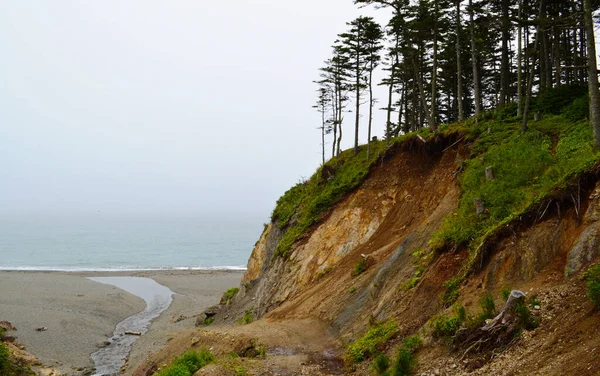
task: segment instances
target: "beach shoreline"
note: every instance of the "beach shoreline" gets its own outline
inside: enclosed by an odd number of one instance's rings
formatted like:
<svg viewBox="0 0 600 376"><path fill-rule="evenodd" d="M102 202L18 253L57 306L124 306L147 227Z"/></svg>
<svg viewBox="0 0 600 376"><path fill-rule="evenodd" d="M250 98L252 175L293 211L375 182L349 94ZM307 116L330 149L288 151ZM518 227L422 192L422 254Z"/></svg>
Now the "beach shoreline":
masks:
<svg viewBox="0 0 600 376"><path fill-rule="evenodd" d="M128 369L134 369L145 360L150 353L157 351L178 331L195 326L195 316L209 306L217 304L223 292L231 287L239 285L244 271L232 270L153 270L149 271L74 272L50 271L0 271L0 320L10 321L18 330L12 334L47 366L57 368L62 374L77 375L87 372L93 365L90 355L99 348L112 334L117 324L124 319L145 309L146 305L143 300L116 287L92 281L87 277L108 277L121 276L150 278L174 291L173 302L150 326L148 331L133 344L127 365ZM41 332L35 330L42 327L47 329Z"/></svg>

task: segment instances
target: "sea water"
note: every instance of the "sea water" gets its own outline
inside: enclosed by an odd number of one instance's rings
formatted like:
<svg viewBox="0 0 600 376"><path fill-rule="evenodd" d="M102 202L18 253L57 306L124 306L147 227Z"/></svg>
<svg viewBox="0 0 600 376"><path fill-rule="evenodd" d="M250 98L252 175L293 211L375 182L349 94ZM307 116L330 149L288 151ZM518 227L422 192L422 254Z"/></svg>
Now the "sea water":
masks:
<svg viewBox="0 0 600 376"><path fill-rule="evenodd" d="M181 269L244 269L255 243L263 229L263 221L255 218L234 217L225 219L203 218L109 218L105 217L79 218L38 218L0 219L0 270L49 270L72 271L107 271Z"/></svg>

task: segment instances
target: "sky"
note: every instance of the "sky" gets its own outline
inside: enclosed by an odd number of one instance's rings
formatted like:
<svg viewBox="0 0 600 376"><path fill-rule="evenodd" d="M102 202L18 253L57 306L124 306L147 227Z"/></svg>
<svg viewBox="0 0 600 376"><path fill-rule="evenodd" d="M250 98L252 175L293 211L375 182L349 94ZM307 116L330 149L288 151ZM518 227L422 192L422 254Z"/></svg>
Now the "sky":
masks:
<svg viewBox="0 0 600 376"><path fill-rule="evenodd" d="M267 220L279 196L303 178L309 177L320 164L320 115L311 107L317 98L315 80L337 34L346 31L346 23L361 15L371 15L384 24L387 18L383 10L358 9L351 0L255 1L158 0L46 1L0 1L0 172L0 217L108 215L123 216L248 216ZM383 135L384 118L378 113L375 135ZM343 147L349 147L352 140L347 136Z"/></svg>

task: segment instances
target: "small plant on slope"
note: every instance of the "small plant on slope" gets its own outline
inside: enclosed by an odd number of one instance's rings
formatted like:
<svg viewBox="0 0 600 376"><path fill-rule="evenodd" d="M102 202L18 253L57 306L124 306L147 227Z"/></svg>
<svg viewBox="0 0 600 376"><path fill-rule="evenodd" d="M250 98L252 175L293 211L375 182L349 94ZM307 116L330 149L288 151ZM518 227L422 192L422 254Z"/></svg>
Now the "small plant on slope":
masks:
<svg viewBox="0 0 600 376"><path fill-rule="evenodd" d="M599 264L592 267L584 274L584 278L587 282L587 294L590 299L597 309L600 309L600 264Z"/></svg>
<svg viewBox="0 0 600 376"><path fill-rule="evenodd" d="M394 337L398 331L398 324L393 320L386 322L386 323L374 326L362 337L349 346L344 357L346 364L351 365L361 362L368 358L372 357L378 353L377 347Z"/></svg>

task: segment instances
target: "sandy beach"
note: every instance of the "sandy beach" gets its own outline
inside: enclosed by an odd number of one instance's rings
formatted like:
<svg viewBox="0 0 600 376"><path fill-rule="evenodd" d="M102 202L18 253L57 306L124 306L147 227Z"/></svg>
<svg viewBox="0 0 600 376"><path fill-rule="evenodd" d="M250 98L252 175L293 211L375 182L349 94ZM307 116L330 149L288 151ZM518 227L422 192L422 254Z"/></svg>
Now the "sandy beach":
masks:
<svg viewBox="0 0 600 376"><path fill-rule="evenodd" d="M91 281L86 277L125 276L148 277L169 288L175 293L172 304L151 325L148 332L134 343L130 356L129 369L133 369L151 353L160 349L177 330L193 327L195 323L194 315L211 305L218 303L219 298L226 289L238 285L243 273L238 271L154 271L107 273L80 273L0 271L0 320L10 321L18 330L12 334L46 365L56 368L64 374L81 374L80 369L93 366L90 356L107 339L111 337L117 323L130 316L145 309L146 304L143 300L116 287ZM39 332L35 330L44 326L47 331Z"/></svg>

